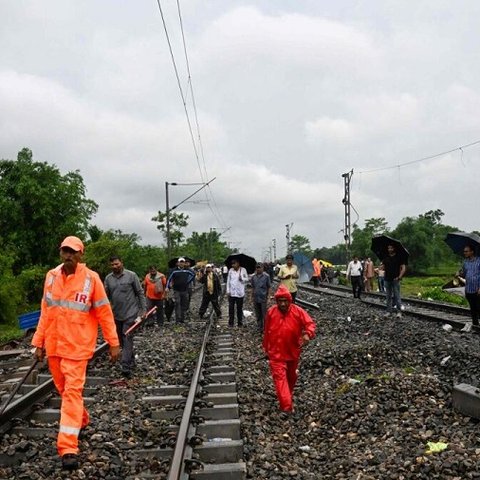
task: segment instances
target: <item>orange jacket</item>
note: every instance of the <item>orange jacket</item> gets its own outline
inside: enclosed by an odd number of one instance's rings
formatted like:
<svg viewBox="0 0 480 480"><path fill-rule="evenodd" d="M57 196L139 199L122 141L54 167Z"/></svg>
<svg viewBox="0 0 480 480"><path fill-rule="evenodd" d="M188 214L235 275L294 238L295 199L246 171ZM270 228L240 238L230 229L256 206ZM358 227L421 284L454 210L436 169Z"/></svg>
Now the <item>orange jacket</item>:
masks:
<svg viewBox="0 0 480 480"><path fill-rule="evenodd" d="M321 275L321 265L319 261L315 259L313 261L312 259L312 264L314 271L314 272L313 276L320 277Z"/></svg>
<svg viewBox="0 0 480 480"><path fill-rule="evenodd" d="M263 348L270 360L279 360L283 361L296 360L300 357L301 349L301 338L304 333L308 334L309 338L313 338L315 334L315 323L308 313L300 307L292 303L287 311L284 315L276 305L270 308L267 312L265 319L265 323L263 343Z"/></svg>
<svg viewBox="0 0 480 480"><path fill-rule="evenodd" d="M152 281L150 274L147 274L144 280L145 288L146 292L145 293L147 298L156 300L160 300L164 298L164 292L166 285L167 281L166 276L157 271L158 276L156 281ZM159 293L155 293L155 289L157 281L162 283L163 287L163 291Z"/></svg>
<svg viewBox="0 0 480 480"><path fill-rule="evenodd" d="M74 360L82 360L91 358L95 349L98 331L98 325L100 324L104 338L112 346L118 346L119 342L117 334L112 311L102 283L97 273L87 268L85 264L79 263L74 274L67 276L63 273L62 264L48 272L45 280L44 293L41 304L41 314L38 326L32 341L33 346L46 349L47 356L57 356Z"/></svg>

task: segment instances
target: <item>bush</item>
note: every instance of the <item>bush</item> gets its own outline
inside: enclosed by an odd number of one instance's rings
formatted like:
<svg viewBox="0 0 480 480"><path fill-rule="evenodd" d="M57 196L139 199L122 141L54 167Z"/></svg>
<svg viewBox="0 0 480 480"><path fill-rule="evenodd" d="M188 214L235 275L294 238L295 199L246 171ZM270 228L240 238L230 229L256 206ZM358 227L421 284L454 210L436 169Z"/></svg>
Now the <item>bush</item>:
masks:
<svg viewBox="0 0 480 480"><path fill-rule="evenodd" d="M7 253L0 253L0 324L16 325L19 306L22 302L23 291L15 277L12 268L15 260L14 256Z"/></svg>
<svg viewBox="0 0 480 480"><path fill-rule="evenodd" d="M24 270L18 275L17 280L24 293L22 310L35 310L39 309L41 300L43 293L43 288L45 276L48 270L48 267L34 266Z"/></svg>
<svg viewBox="0 0 480 480"><path fill-rule="evenodd" d="M431 288L425 289L420 293L421 299L430 299L436 301L448 303L452 303L458 305L464 306L468 306L467 300L463 297L459 295L452 294L444 291L439 287L433 287Z"/></svg>

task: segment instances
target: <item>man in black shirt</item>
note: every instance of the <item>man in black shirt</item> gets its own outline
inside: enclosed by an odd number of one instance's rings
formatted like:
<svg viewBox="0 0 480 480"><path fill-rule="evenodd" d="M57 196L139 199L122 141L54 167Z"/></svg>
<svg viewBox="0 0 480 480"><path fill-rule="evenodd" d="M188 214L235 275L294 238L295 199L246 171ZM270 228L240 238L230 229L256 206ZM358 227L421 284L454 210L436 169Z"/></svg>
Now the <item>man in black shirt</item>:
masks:
<svg viewBox="0 0 480 480"><path fill-rule="evenodd" d="M405 274L406 270L405 262L397 255L394 245L387 245L388 255L383 259L383 263L385 271L384 281L386 293L386 299L387 311L386 316L390 316L392 313L392 300L397 309L397 318L401 318L401 308L400 285L400 281Z"/></svg>

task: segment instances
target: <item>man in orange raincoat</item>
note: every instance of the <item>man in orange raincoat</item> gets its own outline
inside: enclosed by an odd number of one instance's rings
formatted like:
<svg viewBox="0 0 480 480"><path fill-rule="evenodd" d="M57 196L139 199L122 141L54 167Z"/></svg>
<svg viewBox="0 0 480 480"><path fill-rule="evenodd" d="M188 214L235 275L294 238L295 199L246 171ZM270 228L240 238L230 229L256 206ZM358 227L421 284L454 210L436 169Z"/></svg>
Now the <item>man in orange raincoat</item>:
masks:
<svg viewBox="0 0 480 480"><path fill-rule="evenodd" d="M297 305L292 303L292 295L285 286L280 285L275 295L276 305L270 308L266 314L263 344L263 348L269 360L270 368L281 410L287 412L293 412L293 391L298 377L297 370L302 346L315 336L315 325L313 320L306 311Z"/></svg>
<svg viewBox="0 0 480 480"><path fill-rule="evenodd" d="M84 250L83 242L78 237L70 236L64 239L60 247L60 256L64 263L47 273L41 305L41 317L31 344L36 347L35 357L42 362L46 352L49 367L54 383L62 398L57 449L62 459L63 468L71 470L78 468L78 437L81 429L89 423L89 415L83 404L83 391L88 360L92 357L95 349L99 323L105 340L109 343L111 360L116 361L119 355L119 343L112 311L102 283L97 273L87 268L85 264L80 263Z"/></svg>

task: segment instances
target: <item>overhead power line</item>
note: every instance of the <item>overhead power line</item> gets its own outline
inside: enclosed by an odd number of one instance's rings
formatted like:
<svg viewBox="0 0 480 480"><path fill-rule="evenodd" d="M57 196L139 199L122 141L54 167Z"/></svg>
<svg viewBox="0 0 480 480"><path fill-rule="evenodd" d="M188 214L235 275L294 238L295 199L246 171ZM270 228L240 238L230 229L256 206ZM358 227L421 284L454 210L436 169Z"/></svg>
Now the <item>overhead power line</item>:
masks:
<svg viewBox="0 0 480 480"><path fill-rule="evenodd" d="M180 26L188 78L185 90L182 86L178 69L168 31L162 6L160 0L156 0L162 20L163 25L178 86L180 93L185 114L197 164L202 182L205 182L205 178L209 178L206 166L203 145L200 132L200 127L198 117L190 67L182 18L180 4L179 0L177 0L177 8ZM225 226L226 224L222 217L209 184L208 189L216 210L213 209L206 191L205 196L208 206L218 223ZM187 106L187 98L189 92L191 96L198 139L198 148L193 130ZM200 161L200 155L202 160L203 170Z"/></svg>
<svg viewBox="0 0 480 480"><path fill-rule="evenodd" d="M459 151L463 154L463 150L478 144L480 144L480 140L478 140L468 144L462 145L436 154L410 161L399 164L376 168L357 172L357 173L362 174L372 173L392 169L396 169L411 165L429 160L449 154L454 152Z"/></svg>

